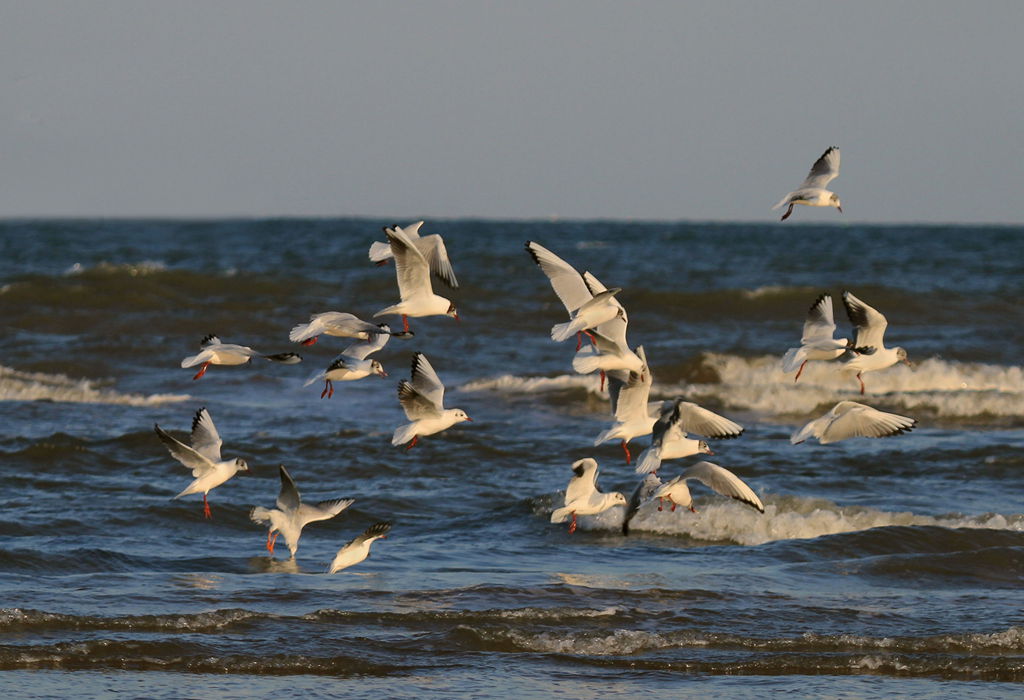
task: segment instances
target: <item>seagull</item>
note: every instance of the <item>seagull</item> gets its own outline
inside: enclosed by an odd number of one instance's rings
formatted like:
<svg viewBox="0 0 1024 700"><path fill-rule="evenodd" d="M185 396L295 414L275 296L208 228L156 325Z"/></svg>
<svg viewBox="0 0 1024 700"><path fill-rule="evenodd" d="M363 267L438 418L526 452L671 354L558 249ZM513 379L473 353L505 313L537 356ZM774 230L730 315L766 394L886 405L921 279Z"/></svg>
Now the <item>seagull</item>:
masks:
<svg viewBox="0 0 1024 700"><path fill-rule="evenodd" d="M697 512L693 505L690 491L686 482L690 479L696 479L716 492L740 501L763 513L765 509L762 502L749 486L729 470L709 462L701 461L686 469L678 476L663 484L654 474L648 474L635 491L622 525L623 534L628 536L628 524L643 503L655 499L659 501L658 510L663 511L663 501L668 501L671 505L670 510L674 512L677 506L687 508L692 512Z"/></svg>
<svg viewBox="0 0 1024 700"><path fill-rule="evenodd" d="M255 522L269 523L266 548L272 556L278 534L283 534L292 558L294 560L303 528L310 523L329 519L338 515L353 503L354 499L336 499L322 502L312 505L302 503L298 489L284 465L279 466L281 485L275 508L271 509L258 506L253 508L250 513L250 519Z"/></svg>
<svg viewBox="0 0 1024 700"><path fill-rule="evenodd" d="M320 398L331 398L334 392L333 381L355 381L374 373L383 378L388 376L381 363L377 359L370 360L366 359L370 354L379 350L386 344L391 336L389 327L385 324L380 324L381 332L373 335L367 340L357 342L350 345L332 360L326 369L315 374L306 381L304 387L322 379L326 383Z"/></svg>
<svg viewBox="0 0 1024 700"><path fill-rule="evenodd" d="M653 436L651 446L641 454L636 467L636 473L646 473L657 472L663 460L680 458L698 454L714 454L704 440L689 438L687 433L694 433L717 439L729 439L739 437L745 429L738 424L696 404L677 398L662 403L660 413L652 429Z"/></svg>
<svg viewBox="0 0 1024 700"><path fill-rule="evenodd" d="M785 220L791 215L795 204L814 206L833 206L842 214L841 202L837 194L825 189L829 182L839 175L840 153L838 146L832 146L826 150L820 158L813 165L806 179L796 190L785 195L772 209L777 209L788 203L788 208L781 218L781 222Z"/></svg>
<svg viewBox="0 0 1024 700"><path fill-rule="evenodd" d="M383 228L385 232L402 231L405 235L417 248L428 262L430 271L434 274L450 288L455 289L459 286L450 262L443 239L440 235L434 234L420 237L419 230L424 222L420 221L404 228L397 226ZM393 253L389 242L374 242L369 249L369 259L378 265L383 265L393 258Z"/></svg>
<svg viewBox="0 0 1024 700"><path fill-rule="evenodd" d="M340 337L346 337L367 340L383 332L380 326L360 319L351 313L331 311L311 315L309 323L295 325L289 333L289 340L307 345L315 344L319 335L324 334ZM395 337L410 337L414 334L410 331L406 332L388 333Z"/></svg>
<svg viewBox="0 0 1024 700"><path fill-rule="evenodd" d="M638 346L637 353L644 363L641 372L627 372L616 370L608 374L608 385L611 408L615 418L615 423L596 438L593 445L597 446L611 439L619 438L626 458L626 464L631 464L631 455L627 444L630 439L651 433L658 416L661 402L648 402L653 377L647 365L645 352L642 346Z"/></svg>
<svg viewBox="0 0 1024 700"><path fill-rule="evenodd" d="M434 293L431 285L429 264L421 251L405 233L398 229L384 229L395 260L396 274L400 297L400 303L385 308L375 313L374 317L393 314L401 315L403 323L403 331L409 332L408 316L419 317L437 315L447 315L459 320L455 306L451 301Z"/></svg>
<svg viewBox="0 0 1024 700"><path fill-rule="evenodd" d="M816 437L821 445L854 437L866 437L873 438L893 436L911 431L918 422L914 419L892 413L883 412L869 406L851 401L840 401L826 414L809 422L799 430L793 433L790 439L792 444L799 444L812 437Z"/></svg>
<svg viewBox="0 0 1024 700"><path fill-rule="evenodd" d="M525 246L527 251L548 277L555 292L569 313L571 321L554 325L551 331L551 338L557 342L561 342L576 334L590 329L625 313L623 307L614 298L621 288L605 289L596 293L591 291L583 275L566 262L546 248L532 241L526 241Z"/></svg>
<svg viewBox="0 0 1024 700"><path fill-rule="evenodd" d="M240 365L249 362L253 357L257 357L285 364L295 364L302 361L301 355L291 352L266 355L258 353L249 347L235 344L225 344L215 335L210 334L203 338L200 342L201 351L195 355L184 358L181 362L181 367L186 368L200 365L200 369L192 380L197 380L203 376L210 365Z"/></svg>
<svg viewBox="0 0 1024 700"><path fill-rule="evenodd" d="M398 397L407 417L411 422L396 429L392 439L392 446L407 443L406 450L411 449L417 442L419 437L431 435L442 431L459 422L473 421L461 408L444 409L443 402L445 388L424 354L417 352L412 357L411 381L401 380L398 386Z"/></svg>
<svg viewBox="0 0 1024 700"><path fill-rule="evenodd" d="M623 494L618 492L602 493L597 490L596 480L598 473L598 464L593 458L584 458L573 463L572 467L574 476L570 479L565 492L564 507L556 509L551 513L550 522L555 523L563 522L571 517L571 523L568 530L571 535L577 529L577 515L591 515L600 513L617 505L626 506L627 502Z"/></svg>
<svg viewBox="0 0 1024 700"><path fill-rule="evenodd" d="M626 332L628 324L628 317L618 301L613 296L611 301L622 309L622 313L590 330L589 334L593 342L590 346L578 350L571 366L577 373L588 374L599 370L601 377L601 390L603 390L606 372L612 370L623 370L635 372L643 372L643 362L637 353L629 348L626 338ZM597 278L588 271L583 273L584 280L591 293L595 295L608 290Z"/></svg>
<svg viewBox="0 0 1024 700"><path fill-rule="evenodd" d="M390 522L383 521L372 525L362 534L352 540L340 549L331 563L327 573L332 574L364 561L370 554L370 547L375 540L385 538L392 526Z"/></svg>
<svg viewBox="0 0 1024 700"><path fill-rule="evenodd" d="M198 409L193 419L190 440L191 446L185 445L161 429L158 424L154 424L155 432L174 458L192 470L194 481L173 499L177 499L190 494L203 492L204 517L208 519L212 517L207 497L209 491L225 482L237 473L244 473L249 471L246 461L240 458L222 460L221 453L222 440L206 407Z"/></svg>
<svg viewBox="0 0 1024 700"><path fill-rule="evenodd" d="M884 348L883 337L887 324L886 318L879 312L856 297L848 291L843 291L843 299L851 324L857 329L853 350L858 354L841 365L844 371L855 371L857 379L860 383L860 392L862 396L865 392L865 386L861 376L863 372L885 369L899 362L905 363L908 367L912 367L905 349L901 347Z"/></svg>
<svg viewBox="0 0 1024 700"><path fill-rule="evenodd" d="M833 312L832 297L828 294L821 294L810 307L804 325L801 347L788 349L783 358L783 371L787 373L797 369L794 383L798 380L807 362L814 360L829 361L837 359L843 355L851 345L850 340L843 338L833 338L836 327Z"/></svg>

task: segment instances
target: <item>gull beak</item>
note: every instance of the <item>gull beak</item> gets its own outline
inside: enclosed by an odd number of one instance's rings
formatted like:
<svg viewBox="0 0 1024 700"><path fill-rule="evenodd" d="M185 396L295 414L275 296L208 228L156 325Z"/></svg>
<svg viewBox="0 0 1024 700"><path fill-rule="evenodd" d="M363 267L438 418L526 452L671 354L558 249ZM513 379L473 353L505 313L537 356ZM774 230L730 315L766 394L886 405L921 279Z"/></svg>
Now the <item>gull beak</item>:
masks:
<svg viewBox="0 0 1024 700"><path fill-rule="evenodd" d="M473 419L471 417L467 416L466 419L467 421L472 422L473 422Z"/></svg>
<svg viewBox="0 0 1024 700"><path fill-rule="evenodd" d="M840 212L838 213L843 213L842 207L837 205L837 210Z"/></svg>
<svg viewBox="0 0 1024 700"><path fill-rule="evenodd" d="M458 322L461 323L461 320L457 312L453 314L453 318Z"/></svg>
<svg viewBox="0 0 1024 700"><path fill-rule="evenodd" d="M388 373L386 371L382 370L377 374L382 378L386 378L388 375Z"/></svg>

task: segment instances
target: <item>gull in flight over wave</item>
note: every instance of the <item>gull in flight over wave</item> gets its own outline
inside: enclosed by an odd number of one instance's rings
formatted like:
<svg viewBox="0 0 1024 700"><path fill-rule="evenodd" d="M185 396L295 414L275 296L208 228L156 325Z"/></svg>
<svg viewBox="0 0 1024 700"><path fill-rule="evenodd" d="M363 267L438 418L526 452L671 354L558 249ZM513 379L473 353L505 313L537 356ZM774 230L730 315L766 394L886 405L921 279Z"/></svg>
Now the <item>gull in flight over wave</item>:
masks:
<svg viewBox="0 0 1024 700"><path fill-rule="evenodd" d="M612 426L598 435L594 442L595 446L616 438L620 439L627 465L631 463L631 454L628 447L629 440L651 433L660 412L661 402L648 402L653 379L643 347L638 345L637 352L643 363L642 370L638 372L613 371L608 373L608 388L611 407L615 420Z"/></svg>
<svg viewBox="0 0 1024 700"><path fill-rule="evenodd" d="M826 414L809 422L799 430L793 433L790 439L792 444L799 444L812 437L816 438L820 444L827 444L854 437L878 438L898 435L912 430L918 422L914 419L892 413L884 412L863 404L851 401L840 401Z"/></svg>
<svg viewBox="0 0 1024 700"><path fill-rule="evenodd" d="M788 204L788 209L779 220L784 221L792 214L794 205L798 204L810 206L833 206L842 214L842 208L838 195L824 188L839 174L840 156L839 147L833 146L826 150L813 165L807 177L800 187L784 196L772 209L774 210Z"/></svg>
<svg viewBox="0 0 1024 700"><path fill-rule="evenodd" d="M327 573L332 574L364 561L370 554L370 547L376 540L385 538L392 526L390 522L383 521L375 524L341 548L337 553L330 566Z"/></svg>
<svg viewBox="0 0 1024 700"><path fill-rule="evenodd" d="M648 474L637 487L632 496L622 526L623 535L629 535L629 523L643 504L657 499L659 512L663 510L663 502L667 500L671 505L670 509L673 513L678 505L687 508L692 512L696 513L689 488L686 482L690 479L696 479L719 494L731 497L750 506L763 513L764 505L750 487L741 479L729 470L709 462L701 461L686 469L678 476L664 483L654 474Z"/></svg>
<svg viewBox="0 0 1024 700"><path fill-rule="evenodd" d="M853 344L846 338L833 338L836 328L833 311L832 297L828 294L821 294L810 307L804 325L800 348L788 349L783 358L783 371L787 373L797 369L794 382L798 381L808 361L829 361L839 359Z"/></svg>
<svg viewBox="0 0 1024 700"><path fill-rule="evenodd" d="M404 228L397 226L383 228L386 233L400 231L414 244L428 262L430 271L449 287L455 290L459 286L450 261L443 239L438 233L420 237L419 232L424 222L420 221ZM369 259L378 265L384 265L394 257L390 242L374 242L369 249Z"/></svg>
<svg viewBox="0 0 1024 700"><path fill-rule="evenodd" d="M289 333L289 340L307 345L316 344L319 335L324 334L339 337L355 338L359 340L368 340L385 332L394 337L410 337L414 335L411 331L405 332L397 332L383 331L381 326L360 319L351 313L331 311L311 315L309 323L295 325Z"/></svg>
<svg viewBox="0 0 1024 700"><path fill-rule="evenodd" d="M392 445L406 444L406 450L410 449L417 444L419 437L431 435L445 430L457 423L472 420L461 408L444 409L443 402L445 387L423 353L417 352L412 357L411 380L400 380L398 387L398 397L407 417L411 422L396 429L392 439Z"/></svg>
<svg viewBox="0 0 1024 700"><path fill-rule="evenodd" d="M865 303L848 291L843 291L843 300L851 323L856 329L853 351L858 354L842 364L841 370L856 372L856 377L860 385L861 396L865 393L865 386L861 375L865 372L881 370L901 362L912 368L906 351L903 347L885 348L883 338L887 325L887 320L880 312Z"/></svg>
<svg viewBox="0 0 1024 700"><path fill-rule="evenodd" d="M326 369L316 373L305 382L304 387L323 379L325 384L321 397L331 398L334 392L333 381L354 381L365 377L373 373L383 378L388 376L381 363L375 359L366 359L370 354L383 348L391 336L389 327L385 324L380 324L381 332L373 335L367 340L353 343L333 359Z"/></svg>
<svg viewBox="0 0 1024 700"><path fill-rule="evenodd" d="M273 354L261 354L249 347L235 344L225 344L215 335L210 334L203 338L200 342L200 353L184 358L181 362L181 368L187 368L200 365L200 369L192 380L197 380L203 376L210 365L239 365L248 363L254 357L259 357L267 360L284 364L295 364L301 362L301 356L293 352Z"/></svg>
<svg viewBox="0 0 1024 700"><path fill-rule="evenodd" d="M637 353L629 348L626 336L628 324L628 316L618 300L612 297L612 303L622 308L622 313L588 331L593 344L578 350L571 365L576 373L585 374L600 371L601 389L603 392L606 373L612 370L622 370L634 372L644 372L644 362ZM587 270L582 276L590 292L596 296L608 289L593 275Z"/></svg>
<svg viewBox="0 0 1024 700"><path fill-rule="evenodd" d="M314 505L303 503L299 492L294 482L284 465L280 465L279 469L281 485L275 508L271 509L259 506L253 508L250 513L250 519L255 523L269 523L266 548L272 556L278 534L283 534L290 553L290 558L294 560L303 528L310 523L329 519L338 515L353 503L354 499L336 499L320 502Z"/></svg>
<svg viewBox="0 0 1024 700"><path fill-rule="evenodd" d="M174 497L175 500L183 496L203 492L204 517L208 519L212 517L207 497L209 491L224 483L237 473L245 473L249 471L246 461L240 458L223 460L221 456L222 440L206 407L198 410L193 419L190 440L192 446L186 445L165 432L158 424L154 424L155 433L165 445L173 457L186 467L192 470L194 481Z"/></svg>
<svg viewBox="0 0 1024 700"><path fill-rule="evenodd" d="M400 299L399 303L380 310L373 316L394 315L401 315L404 332L410 332L408 318L441 315L451 316L458 322L459 317L454 304L449 300L434 293L431 285L429 264L425 256L410 238L400 229L384 229L395 261L396 276Z"/></svg>
<svg viewBox="0 0 1024 700"><path fill-rule="evenodd" d="M714 454L706 441L688 437L690 432L716 439L738 438L745 431L742 426L694 403L677 398L663 402L657 419L652 428L652 444L639 456L636 473L653 473L658 471L663 460L680 458L698 454Z"/></svg>
<svg viewBox="0 0 1024 700"><path fill-rule="evenodd" d="M571 518L571 522L568 531L571 535L577 529L577 516L598 514L616 506L626 506L627 502L623 494L618 492L602 493L597 489L598 463L593 458L585 458L572 463L573 476L567 485L564 501L564 507L556 509L551 513L550 522L555 523L563 522Z"/></svg>

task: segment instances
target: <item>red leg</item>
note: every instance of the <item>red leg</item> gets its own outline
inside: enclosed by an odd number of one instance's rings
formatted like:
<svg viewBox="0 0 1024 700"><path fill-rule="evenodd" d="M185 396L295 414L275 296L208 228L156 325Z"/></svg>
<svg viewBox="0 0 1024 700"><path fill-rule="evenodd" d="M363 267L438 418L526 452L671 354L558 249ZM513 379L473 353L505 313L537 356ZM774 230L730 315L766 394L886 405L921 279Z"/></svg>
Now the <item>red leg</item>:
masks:
<svg viewBox="0 0 1024 700"><path fill-rule="evenodd" d="M578 331L577 336L577 342L576 351L578 352L580 349L582 345L582 333Z"/></svg>
<svg viewBox="0 0 1024 700"><path fill-rule="evenodd" d="M330 389L328 395L328 399L332 398L334 393L333 382L329 380L328 379L329 386L330 384Z"/></svg>
<svg viewBox="0 0 1024 700"><path fill-rule="evenodd" d="M308 346L312 345L316 343L318 338L319 337L315 336L306 340L302 341L302 345Z"/></svg>
<svg viewBox="0 0 1024 700"><path fill-rule="evenodd" d="M417 444L418 440L418 435L417 435L413 437L413 438L408 444L406 447L406 450L409 450Z"/></svg>
<svg viewBox="0 0 1024 700"><path fill-rule="evenodd" d="M383 259L385 260L378 261L374 264L379 267L387 265L389 263L389 259Z"/></svg>
<svg viewBox="0 0 1024 700"><path fill-rule="evenodd" d="M266 547L269 553L273 555L275 545L279 532L274 532L272 537L270 532L268 529L268 534Z"/></svg>
<svg viewBox="0 0 1024 700"><path fill-rule="evenodd" d="M328 393L329 387L330 389L331 382L328 378L325 381L325 386L321 394L321 399L323 399Z"/></svg>
<svg viewBox="0 0 1024 700"><path fill-rule="evenodd" d="M197 380L205 374L210 363L206 362L202 364L200 369L196 375L194 375L193 380Z"/></svg>
<svg viewBox="0 0 1024 700"><path fill-rule="evenodd" d="M208 503L206 494L204 493L203 497L204 513L204 518L208 519L212 519L212 514Z"/></svg>
<svg viewBox="0 0 1024 700"><path fill-rule="evenodd" d="M626 440L622 440L621 444L625 454L626 460L627 465L631 464L631 454L628 448Z"/></svg>
<svg viewBox="0 0 1024 700"><path fill-rule="evenodd" d="M585 333L589 338L590 339L593 346L596 346L596 339L593 334L589 331L584 329L583 333Z"/></svg>
<svg viewBox="0 0 1024 700"><path fill-rule="evenodd" d="M691 505L689 508L689 509L692 513L696 513L698 512L692 504Z"/></svg>
<svg viewBox="0 0 1024 700"><path fill-rule="evenodd" d="M658 501L659 503L658 508L658 512L663 511L663 499L660 497L658 497Z"/></svg>
<svg viewBox="0 0 1024 700"><path fill-rule="evenodd" d="M856 376L860 384L860 393L862 396L865 392L865 386L863 381L861 377L861 372L858 372Z"/></svg>
<svg viewBox="0 0 1024 700"><path fill-rule="evenodd" d="M798 381L807 362L807 360L804 360L801 365L795 377L794 382Z"/></svg>
<svg viewBox="0 0 1024 700"><path fill-rule="evenodd" d="M403 314L402 317L403 326L403 330L404 332L408 332L410 330L407 315Z"/></svg>
<svg viewBox="0 0 1024 700"><path fill-rule="evenodd" d="M600 374L600 391L603 392L605 383L606 375L605 371L601 369Z"/></svg>
<svg viewBox="0 0 1024 700"><path fill-rule="evenodd" d="M790 203L788 208L787 210L781 218L780 221L784 221L790 216L792 212L794 207L794 203Z"/></svg>
<svg viewBox="0 0 1024 700"><path fill-rule="evenodd" d="M569 534L573 534L577 528L577 524L576 513L572 511L572 518L570 526L568 530Z"/></svg>
<svg viewBox="0 0 1024 700"><path fill-rule="evenodd" d="M669 494L668 499L671 504L670 512L675 512L677 505Z"/></svg>

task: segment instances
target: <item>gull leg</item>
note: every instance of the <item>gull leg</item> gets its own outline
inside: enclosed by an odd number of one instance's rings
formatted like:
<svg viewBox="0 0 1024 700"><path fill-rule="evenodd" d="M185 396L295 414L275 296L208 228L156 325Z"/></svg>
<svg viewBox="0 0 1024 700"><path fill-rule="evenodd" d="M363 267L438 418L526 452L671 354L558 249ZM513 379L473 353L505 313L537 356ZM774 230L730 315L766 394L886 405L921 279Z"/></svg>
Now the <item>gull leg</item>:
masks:
<svg viewBox="0 0 1024 700"><path fill-rule="evenodd" d="M331 389L331 380L327 379L325 379L325 386L321 394L321 399L323 399L328 393L330 387Z"/></svg>
<svg viewBox="0 0 1024 700"><path fill-rule="evenodd" d="M576 351L578 352L580 349L582 345L582 332L578 332L577 335L577 340Z"/></svg>
<svg viewBox="0 0 1024 700"><path fill-rule="evenodd" d="M212 519L212 514L208 503L206 494L204 493L203 497L204 513L204 519Z"/></svg>
<svg viewBox="0 0 1024 700"><path fill-rule="evenodd" d="M573 534L577 528L577 523L576 514L574 510L572 513L572 519L568 531L569 534Z"/></svg>
<svg viewBox="0 0 1024 700"><path fill-rule="evenodd" d="M389 263L389 259L385 259L376 262L375 265L379 267L387 265Z"/></svg>
<svg viewBox="0 0 1024 700"><path fill-rule="evenodd" d="M271 555L273 554L276 541L277 538L280 533L275 531L271 537L271 531L268 530L268 535L267 539L266 548Z"/></svg>
<svg viewBox="0 0 1024 700"><path fill-rule="evenodd" d="M780 221L784 221L790 216L792 212L794 207L794 203L790 203L788 208L787 210L781 218Z"/></svg>
<svg viewBox="0 0 1024 700"><path fill-rule="evenodd" d="M596 347L596 339L592 333L588 330L584 330L583 333L585 333L591 341L592 345Z"/></svg>
<svg viewBox="0 0 1024 700"><path fill-rule="evenodd" d="M693 513L697 513L698 511L694 508L692 504L691 504L689 508L689 510Z"/></svg>
<svg viewBox="0 0 1024 700"><path fill-rule="evenodd" d="M409 450L417 444L419 435L417 435L413 437L413 438L408 444L406 447L406 450Z"/></svg>
<svg viewBox="0 0 1024 700"><path fill-rule="evenodd" d="M305 340L300 344L307 346L314 345L317 341L318 337L314 335L314 337Z"/></svg>
<svg viewBox="0 0 1024 700"><path fill-rule="evenodd" d="M797 382L801 375L808 360L804 360L806 361L803 361L799 368L794 380L794 383Z"/></svg>
<svg viewBox="0 0 1024 700"><path fill-rule="evenodd" d="M658 508L658 512L663 511L663 499L662 497L658 497L658 501L659 503Z"/></svg>
<svg viewBox="0 0 1024 700"><path fill-rule="evenodd" d="M600 391L603 392L604 390L606 376L606 372L604 370L600 370Z"/></svg>
<svg viewBox="0 0 1024 700"><path fill-rule="evenodd" d="M197 374L193 378L193 380L197 380L205 374L210 363L205 361L201 366L201 367Z"/></svg>
<svg viewBox="0 0 1024 700"><path fill-rule="evenodd" d="M626 460L627 465L631 464L631 454L628 448L626 440L622 440L621 444L625 454Z"/></svg>
<svg viewBox="0 0 1024 700"><path fill-rule="evenodd" d="M862 396L865 392L865 386L863 381L861 377L861 372L858 372L856 376L860 384L860 393Z"/></svg>
<svg viewBox="0 0 1024 700"><path fill-rule="evenodd" d="M669 494L668 499L671 504L670 512L675 512L677 505Z"/></svg>
<svg viewBox="0 0 1024 700"><path fill-rule="evenodd" d="M403 331L405 332L409 332L410 328L409 327L408 319L407 315L403 314L402 317L403 327Z"/></svg>
<svg viewBox="0 0 1024 700"><path fill-rule="evenodd" d="M330 386L330 390L328 394L328 399L332 398L334 393L333 382L329 381Z"/></svg>

